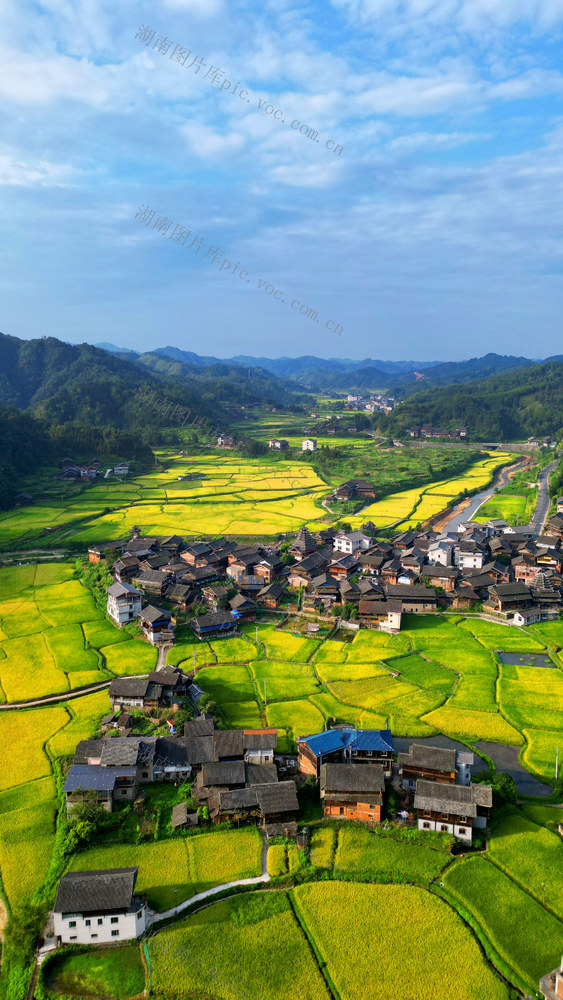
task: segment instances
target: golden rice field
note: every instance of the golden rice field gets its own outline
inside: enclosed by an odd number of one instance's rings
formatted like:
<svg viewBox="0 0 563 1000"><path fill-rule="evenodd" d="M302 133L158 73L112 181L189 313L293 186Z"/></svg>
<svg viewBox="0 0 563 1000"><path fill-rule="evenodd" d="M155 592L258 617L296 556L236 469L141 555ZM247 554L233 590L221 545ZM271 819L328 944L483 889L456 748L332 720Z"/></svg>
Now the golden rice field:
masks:
<svg viewBox="0 0 563 1000"><path fill-rule="evenodd" d="M156 650L112 625L98 610L90 593L73 575L73 567L67 563L46 563L0 568L0 701L9 703L24 701L81 688L108 679L116 675L147 672L155 667L157 656Z"/></svg>
<svg viewBox="0 0 563 1000"><path fill-rule="evenodd" d="M471 491L483 488L490 482L495 469L510 460L512 456L506 453L489 453L487 458L478 460L463 476L444 480L430 485L395 493L363 509L361 514L349 519L353 527L358 527L367 520L372 521L376 527L387 527L398 524L406 529L426 520L439 512L449 505L450 501L466 489Z"/></svg>

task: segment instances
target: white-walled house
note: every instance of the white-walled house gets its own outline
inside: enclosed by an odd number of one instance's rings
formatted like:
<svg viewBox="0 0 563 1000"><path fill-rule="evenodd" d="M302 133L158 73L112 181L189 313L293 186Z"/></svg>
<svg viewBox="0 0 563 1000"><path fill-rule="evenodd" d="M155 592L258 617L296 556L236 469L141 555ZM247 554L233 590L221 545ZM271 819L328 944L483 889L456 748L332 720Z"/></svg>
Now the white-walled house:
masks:
<svg viewBox="0 0 563 1000"><path fill-rule="evenodd" d="M317 441L314 439L306 439L302 441L302 451L317 451Z"/></svg>
<svg viewBox="0 0 563 1000"><path fill-rule="evenodd" d="M142 596L140 591L136 588L129 584L123 583L113 583L107 590L107 613L120 627L123 625L135 620L141 611L142 603Z"/></svg>
<svg viewBox="0 0 563 1000"><path fill-rule="evenodd" d="M146 928L147 921L146 904L144 899L133 894L139 868L130 868L69 872L60 879L53 913L54 925L54 934L59 944L90 944L111 943L140 937Z"/></svg>
<svg viewBox="0 0 563 1000"><path fill-rule="evenodd" d="M471 843L473 828L486 826L488 814L492 804L492 786L476 784L460 785L420 779L416 783L414 806L417 811L417 824L419 830L440 832L450 834L467 843Z"/></svg>
<svg viewBox="0 0 563 1000"><path fill-rule="evenodd" d="M338 533L333 540L333 551L340 552L347 554L352 554L369 549L372 544L372 539L359 530L346 533Z"/></svg>

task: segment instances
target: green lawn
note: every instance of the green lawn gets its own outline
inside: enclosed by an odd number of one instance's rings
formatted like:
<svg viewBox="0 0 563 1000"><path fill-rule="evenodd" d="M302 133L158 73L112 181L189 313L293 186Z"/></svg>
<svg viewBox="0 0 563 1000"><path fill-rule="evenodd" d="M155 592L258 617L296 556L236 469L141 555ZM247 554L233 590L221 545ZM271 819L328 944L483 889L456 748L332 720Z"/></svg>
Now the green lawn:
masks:
<svg viewBox="0 0 563 1000"><path fill-rule="evenodd" d="M63 954L50 962L45 978L47 987L58 994L75 997L94 997L98 1000L122 1000L142 993L145 985L145 976L139 946L132 945L126 947L99 949Z"/></svg>

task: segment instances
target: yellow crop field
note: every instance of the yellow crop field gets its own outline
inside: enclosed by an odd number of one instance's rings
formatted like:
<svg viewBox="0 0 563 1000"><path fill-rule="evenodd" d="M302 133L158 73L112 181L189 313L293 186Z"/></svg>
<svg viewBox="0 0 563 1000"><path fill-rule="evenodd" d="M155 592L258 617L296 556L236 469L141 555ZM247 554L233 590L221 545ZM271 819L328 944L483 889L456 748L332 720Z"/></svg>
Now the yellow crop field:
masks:
<svg viewBox="0 0 563 1000"><path fill-rule="evenodd" d="M97 730L101 718L108 713L109 705L108 693L106 689L69 700L61 705L67 710L66 725L48 740L48 748L55 757L72 755L79 741L90 738Z"/></svg>
<svg viewBox="0 0 563 1000"><path fill-rule="evenodd" d="M46 777L0 793L0 873L4 890L10 905L14 907L33 894L45 876L54 844L56 803L55 798L55 783L53 777Z"/></svg>
<svg viewBox="0 0 563 1000"><path fill-rule="evenodd" d="M405 528L412 527L438 513L447 506L452 499L464 490L475 490L488 484L494 468L510 460L511 456L505 453L489 453L487 458L480 459L462 476L458 476L415 489L398 492L379 501L362 510L361 514L349 519L353 527L360 527L363 522L370 520L378 527L387 527L398 523Z"/></svg>
<svg viewBox="0 0 563 1000"><path fill-rule="evenodd" d="M387 1000L391 997L399 997L403 1000L450 1000L454 995L460 1000L508 1000L508 989L486 964L477 942L471 932L444 901L415 886L350 884L345 882L320 882L300 886L292 892L298 917L315 942L339 995L347 1000L364 1000L366 995L375 1000ZM334 930L352 909L358 920L355 934L335 935ZM393 942L394 954L402 956L398 962L389 961L389 941ZM373 933L373 928L385 927L385 933ZM412 947L415 941L424 942L424 948Z"/></svg>
<svg viewBox="0 0 563 1000"><path fill-rule="evenodd" d="M4 711L0 713L0 751L5 764L0 775L0 790L28 782L51 774L50 762L43 748L44 743L68 722L69 716L63 707L53 706L22 711Z"/></svg>
<svg viewBox="0 0 563 1000"><path fill-rule="evenodd" d="M515 745L523 744L523 738L520 732L513 727L498 713L474 710L445 706L423 716L423 720L446 734L472 740L487 740Z"/></svg>

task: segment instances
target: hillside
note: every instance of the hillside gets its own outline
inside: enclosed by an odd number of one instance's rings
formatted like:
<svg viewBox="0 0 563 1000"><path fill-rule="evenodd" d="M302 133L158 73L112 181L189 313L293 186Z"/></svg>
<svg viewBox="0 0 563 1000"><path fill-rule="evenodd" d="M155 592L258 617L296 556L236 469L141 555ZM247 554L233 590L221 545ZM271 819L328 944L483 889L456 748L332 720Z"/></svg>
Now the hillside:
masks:
<svg viewBox="0 0 563 1000"><path fill-rule="evenodd" d="M560 436L563 431L563 362L554 360L508 372L462 386L452 386L418 391L397 406L394 412L379 418L377 425L381 431L399 436L411 426L429 423L439 427L452 428L459 424L466 424L471 438L482 440L511 440L534 435Z"/></svg>

